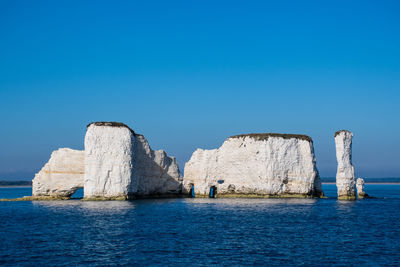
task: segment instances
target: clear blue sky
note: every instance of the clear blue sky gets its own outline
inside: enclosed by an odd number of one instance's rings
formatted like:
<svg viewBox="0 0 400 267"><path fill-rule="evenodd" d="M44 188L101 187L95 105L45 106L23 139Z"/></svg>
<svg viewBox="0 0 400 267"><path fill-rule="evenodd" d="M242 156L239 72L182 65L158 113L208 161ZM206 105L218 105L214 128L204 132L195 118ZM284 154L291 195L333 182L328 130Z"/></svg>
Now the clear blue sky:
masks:
<svg viewBox="0 0 400 267"><path fill-rule="evenodd" d="M195 148L216 148L229 136L242 133L265 132L298 133L310 135L314 141L318 167L322 176L335 176L336 168L335 149L333 135L336 130L348 129L354 132L353 159L357 176L370 177L400 176L400 1L129 1L34 1L2 0L0 6L0 179L31 179L48 159L52 151L60 147L82 149L86 123L94 121L121 121L147 137L153 149L165 149L169 154L177 157L181 170Z"/></svg>

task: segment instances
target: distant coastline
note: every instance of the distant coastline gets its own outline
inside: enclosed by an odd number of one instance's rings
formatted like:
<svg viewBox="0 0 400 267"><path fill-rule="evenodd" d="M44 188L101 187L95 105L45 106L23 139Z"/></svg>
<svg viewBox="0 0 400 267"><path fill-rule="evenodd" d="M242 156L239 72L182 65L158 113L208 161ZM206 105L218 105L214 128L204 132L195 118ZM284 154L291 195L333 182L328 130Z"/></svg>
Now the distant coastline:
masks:
<svg viewBox="0 0 400 267"><path fill-rule="evenodd" d="M363 178L366 184L400 184L400 177L388 177L386 178ZM335 184L336 182L336 178L334 177L323 177L325 178L321 178L322 185L323 184Z"/></svg>
<svg viewBox="0 0 400 267"><path fill-rule="evenodd" d="M0 187L28 187L32 186L32 181L0 181Z"/></svg>

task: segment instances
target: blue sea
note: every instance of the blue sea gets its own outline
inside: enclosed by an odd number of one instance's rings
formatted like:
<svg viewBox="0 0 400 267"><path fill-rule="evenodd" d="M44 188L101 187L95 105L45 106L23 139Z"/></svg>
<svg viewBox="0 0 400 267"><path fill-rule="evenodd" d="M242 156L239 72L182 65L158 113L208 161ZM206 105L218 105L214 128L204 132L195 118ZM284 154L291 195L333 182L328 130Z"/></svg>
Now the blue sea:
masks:
<svg viewBox="0 0 400 267"><path fill-rule="evenodd" d="M207 265L228 266L253 265L266 266L400 266L400 185L366 185L365 192L379 198L354 201L339 201L335 199L336 188L334 184L324 184L323 189L329 199L168 199L125 201L84 202L79 200L22 202L0 202L0 266L54 266L65 265L116 266L123 265L152 266L203 266ZM13 198L31 194L31 187L23 188L0 188L0 198ZM78 192L76 197L82 196L82 192Z"/></svg>

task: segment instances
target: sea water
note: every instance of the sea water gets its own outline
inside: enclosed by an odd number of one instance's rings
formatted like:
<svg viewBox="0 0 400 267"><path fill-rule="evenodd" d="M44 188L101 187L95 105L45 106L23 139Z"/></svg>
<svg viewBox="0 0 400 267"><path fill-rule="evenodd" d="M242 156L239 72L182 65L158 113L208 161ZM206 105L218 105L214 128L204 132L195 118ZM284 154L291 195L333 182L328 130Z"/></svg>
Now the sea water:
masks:
<svg viewBox="0 0 400 267"><path fill-rule="evenodd" d="M365 189L367 193L379 198L354 201L339 201L335 199L336 185L323 185L324 193L333 198L323 199L164 199L153 200L85 202L81 200L21 202L0 202L0 264L5 266L82 265L114 266L119 265L197 266L204 265L256 265L281 266L296 265L311 266L332 265L343 266L347 265L374 266L379 265L400 266L400 185L367 185ZM32 188L0 188L0 198L12 198L30 194Z"/></svg>

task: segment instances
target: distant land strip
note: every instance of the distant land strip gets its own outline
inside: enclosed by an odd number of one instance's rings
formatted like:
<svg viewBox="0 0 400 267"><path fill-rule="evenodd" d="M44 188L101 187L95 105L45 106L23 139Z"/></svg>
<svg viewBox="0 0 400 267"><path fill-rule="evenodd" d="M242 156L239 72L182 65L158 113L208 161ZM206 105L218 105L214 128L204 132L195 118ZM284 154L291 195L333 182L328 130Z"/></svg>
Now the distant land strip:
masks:
<svg viewBox="0 0 400 267"><path fill-rule="evenodd" d="M388 184L386 183L393 184L400 183L400 177L389 177L385 178L363 178L365 182L365 183L370 184ZM334 177L330 177L326 178L321 178L321 182L324 184L327 184L336 183L336 178Z"/></svg>
<svg viewBox="0 0 400 267"><path fill-rule="evenodd" d="M6 181L2 180L4 181L0 181L0 186L32 186L32 181Z"/></svg>

